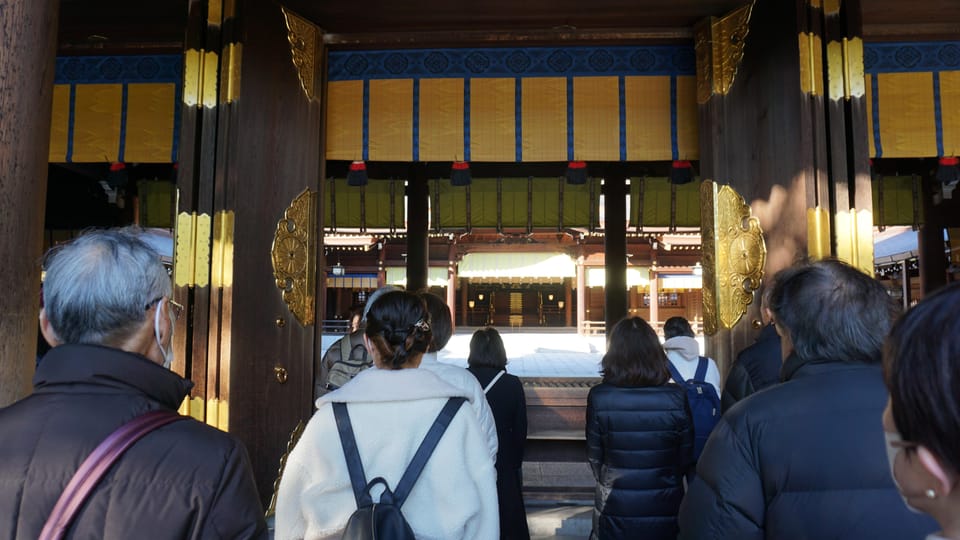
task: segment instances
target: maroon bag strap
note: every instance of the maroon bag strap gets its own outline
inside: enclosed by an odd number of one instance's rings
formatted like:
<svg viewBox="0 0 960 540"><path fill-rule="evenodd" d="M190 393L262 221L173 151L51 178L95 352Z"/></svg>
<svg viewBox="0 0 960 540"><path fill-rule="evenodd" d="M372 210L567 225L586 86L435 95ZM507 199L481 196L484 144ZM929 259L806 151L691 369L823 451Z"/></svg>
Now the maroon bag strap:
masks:
<svg viewBox="0 0 960 540"><path fill-rule="evenodd" d="M77 512L104 474L123 453L138 440L155 429L175 421L186 419L187 417L165 410L154 410L132 419L112 433L85 459L60 496L42 530L38 540L52 540L62 538Z"/></svg>

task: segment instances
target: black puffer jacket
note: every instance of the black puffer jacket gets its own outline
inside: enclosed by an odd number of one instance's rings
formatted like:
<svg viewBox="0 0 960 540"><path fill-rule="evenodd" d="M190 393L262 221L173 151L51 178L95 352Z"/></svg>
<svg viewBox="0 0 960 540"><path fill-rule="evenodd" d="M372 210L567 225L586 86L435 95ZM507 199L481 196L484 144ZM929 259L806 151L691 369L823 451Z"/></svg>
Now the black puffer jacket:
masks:
<svg viewBox="0 0 960 540"><path fill-rule="evenodd" d="M591 388L588 398L586 429L588 459L597 482L592 538L609 539L674 539L677 533L677 511L683 495L683 476L692 465L693 432L685 391L675 384L652 387L619 387L605 383Z"/></svg>
<svg viewBox="0 0 960 540"><path fill-rule="evenodd" d="M0 411L0 539L35 540L61 492L81 463L101 441L121 425L144 412L159 409L175 410L193 384L139 355L99 346L64 345L50 350L40 363L34 381L34 394ZM246 451L233 437L192 419L163 426L135 443L108 471L82 508L65 538L102 539L210 539L267 538L262 510Z"/></svg>
<svg viewBox="0 0 960 540"><path fill-rule="evenodd" d="M713 431L697 465L697 478L691 485L680 511L681 539L698 540L802 539L817 540L842 539L898 540L919 539L936 529L936 524L927 517L911 513L905 507L892 482L888 468L880 416L888 400L879 365L826 362L801 363L792 355L783 366L784 382L751 395L727 412Z"/></svg>
<svg viewBox="0 0 960 540"><path fill-rule="evenodd" d="M773 324L769 324L762 329L754 343L740 352L727 377L721 398L722 409L725 413L737 402L756 392L779 382L782 363L780 338Z"/></svg>

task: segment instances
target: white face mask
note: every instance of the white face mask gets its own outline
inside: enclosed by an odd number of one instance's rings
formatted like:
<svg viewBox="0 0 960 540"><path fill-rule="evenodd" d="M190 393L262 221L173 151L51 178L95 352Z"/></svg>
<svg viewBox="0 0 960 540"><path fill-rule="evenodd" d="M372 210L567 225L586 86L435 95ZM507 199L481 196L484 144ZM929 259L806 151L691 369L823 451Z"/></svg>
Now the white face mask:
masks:
<svg viewBox="0 0 960 540"><path fill-rule="evenodd" d="M898 454L906 450L898 445L902 440L900 434L895 432L893 433L884 431L887 455L890 473L894 483L906 507L913 512L918 514L923 512L915 508L909 504L907 498L904 494L903 489L899 483L896 476L895 467L896 459Z"/></svg>
<svg viewBox="0 0 960 540"><path fill-rule="evenodd" d="M164 358L163 368L170 369L174 356L174 352L172 344L173 340L173 332L175 325L172 319L170 321L170 346L167 350L163 347L160 336L160 329L159 325L160 321L160 316L163 304L167 300L164 297L157 305L155 316L155 335L158 346Z"/></svg>

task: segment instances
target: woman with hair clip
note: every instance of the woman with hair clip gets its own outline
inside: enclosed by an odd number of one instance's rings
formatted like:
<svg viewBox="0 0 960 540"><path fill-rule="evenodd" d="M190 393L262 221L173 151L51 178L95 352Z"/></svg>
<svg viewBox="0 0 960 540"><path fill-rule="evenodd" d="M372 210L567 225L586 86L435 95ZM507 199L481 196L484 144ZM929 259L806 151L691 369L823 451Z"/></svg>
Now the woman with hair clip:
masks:
<svg viewBox="0 0 960 540"><path fill-rule="evenodd" d="M597 482L591 539L676 539L678 532L677 515L684 492L684 477L693 464L693 430L685 391L679 386L671 383L665 354L653 329L640 317L620 320L613 328L609 338L607 352L602 360L602 383L592 388L588 396L586 426L588 459Z"/></svg>
<svg viewBox="0 0 960 540"><path fill-rule="evenodd" d="M357 506L333 410L335 402L346 404L366 482L381 476L393 491L438 414L450 397L471 397L426 370L416 369L432 338L430 318L423 300L411 292L395 291L384 294L373 303L367 315L364 342L374 361L374 369L363 370L346 385L317 399L317 409L294 449L289 454L278 492L276 511L276 540L339 538ZM499 536L499 528L495 470L476 416L462 410L455 414L400 510L417 538L493 540ZM372 492L375 503L380 495L377 487Z"/></svg>
<svg viewBox="0 0 960 540"><path fill-rule="evenodd" d="M882 418L891 473L906 506L912 510L929 514L941 526L941 532L927 536L931 540L960 540L960 284L954 284L921 301L903 316L894 326L887 340L884 355L884 374L890 397Z"/></svg>

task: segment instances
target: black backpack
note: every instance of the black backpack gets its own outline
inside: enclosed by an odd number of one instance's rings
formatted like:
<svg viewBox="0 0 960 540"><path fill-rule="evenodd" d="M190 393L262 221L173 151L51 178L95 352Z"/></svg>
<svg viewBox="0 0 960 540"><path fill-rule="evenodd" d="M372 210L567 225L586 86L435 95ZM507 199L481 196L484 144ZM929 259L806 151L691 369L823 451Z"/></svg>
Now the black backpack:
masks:
<svg viewBox="0 0 960 540"><path fill-rule="evenodd" d="M708 359L700 355L697 369L693 378L685 381L671 361L667 362L671 375L675 382L685 388L692 416L694 432L694 459L698 460L706 442L710 434L720 419L721 411L720 399L713 385L704 381L708 365Z"/></svg>
<svg viewBox="0 0 960 540"><path fill-rule="evenodd" d="M346 403L333 403L333 409L358 509L350 516L342 536L346 540L415 540L415 535L401 512L402 506L446 429L465 400L461 397L451 397L438 415L398 483L395 491L391 491L384 478L378 476L367 483L347 408ZM373 503L369 490L378 483L383 485L384 490L378 503Z"/></svg>

